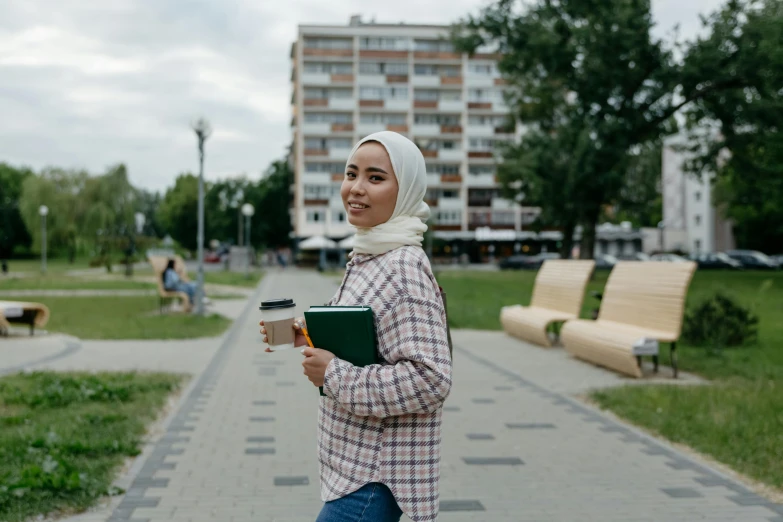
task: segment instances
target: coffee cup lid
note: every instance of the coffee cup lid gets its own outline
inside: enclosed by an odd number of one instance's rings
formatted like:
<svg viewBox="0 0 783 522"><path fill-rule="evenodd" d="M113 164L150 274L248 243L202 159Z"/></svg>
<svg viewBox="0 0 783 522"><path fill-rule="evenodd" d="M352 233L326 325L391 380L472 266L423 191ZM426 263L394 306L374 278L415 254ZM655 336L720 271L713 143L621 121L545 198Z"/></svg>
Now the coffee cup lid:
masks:
<svg viewBox="0 0 783 522"><path fill-rule="evenodd" d="M260 310L268 310L290 308L295 306L293 299L287 298L279 298L277 299L272 299L261 302Z"/></svg>

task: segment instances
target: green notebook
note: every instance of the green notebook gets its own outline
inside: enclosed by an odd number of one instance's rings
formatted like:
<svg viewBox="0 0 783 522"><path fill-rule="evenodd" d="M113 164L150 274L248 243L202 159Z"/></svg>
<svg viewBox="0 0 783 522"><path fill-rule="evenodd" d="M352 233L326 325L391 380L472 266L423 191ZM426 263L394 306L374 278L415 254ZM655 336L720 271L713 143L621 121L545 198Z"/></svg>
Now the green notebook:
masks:
<svg viewBox="0 0 783 522"><path fill-rule="evenodd" d="M312 306L304 314L309 334L314 346L334 353L337 357L359 367L378 363L377 339L374 322L374 315L371 307L361 306ZM320 394L324 397L323 388L319 387Z"/></svg>

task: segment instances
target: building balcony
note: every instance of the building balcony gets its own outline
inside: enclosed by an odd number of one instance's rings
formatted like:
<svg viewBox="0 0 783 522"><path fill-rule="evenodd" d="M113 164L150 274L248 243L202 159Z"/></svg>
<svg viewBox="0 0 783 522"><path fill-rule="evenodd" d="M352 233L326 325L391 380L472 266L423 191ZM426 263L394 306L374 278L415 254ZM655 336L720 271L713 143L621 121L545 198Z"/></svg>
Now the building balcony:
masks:
<svg viewBox="0 0 783 522"><path fill-rule="evenodd" d="M408 83L409 79L408 75L386 75L386 84L403 83Z"/></svg>
<svg viewBox="0 0 783 522"><path fill-rule="evenodd" d="M463 132L462 127L463 126L457 125L441 125L440 128L440 132L443 134L460 134Z"/></svg>
<svg viewBox="0 0 783 522"><path fill-rule="evenodd" d="M442 100L438 102L438 110L444 111L461 112L464 108L465 105L463 101L459 100Z"/></svg>
<svg viewBox="0 0 783 522"><path fill-rule="evenodd" d="M409 128L408 125L395 125L389 124L387 125L386 126L386 130L395 132L405 134L409 132Z"/></svg>
<svg viewBox="0 0 783 522"><path fill-rule="evenodd" d="M506 79L502 78L494 78L494 82L493 82L495 86L504 86L508 85L508 81Z"/></svg>
<svg viewBox="0 0 783 522"><path fill-rule="evenodd" d="M329 155L329 151L325 149L304 149L304 156L308 157L317 156L327 156Z"/></svg>
<svg viewBox="0 0 783 522"><path fill-rule="evenodd" d="M358 126L358 133L361 137L377 132L388 130L386 125L382 123L360 123Z"/></svg>
<svg viewBox="0 0 783 522"><path fill-rule="evenodd" d="M334 173L330 175L330 178L332 182L341 182L344 178L345 174L341 173Z"/></svg>
<svg viewBox="0 0 783 522"><path fill-rule="evenodd" d="M326 86L331 84L332 80L330 75L325 73L301 73L301 81L303 85L310 86Z"/></svg>
<svg viewBox="0 0 783 522"><path fill-rule="evenodd" d="M431 228L435 231L462 231L462 224L434 224Z"/></svg>
<svg viewBox="0 0 783 522"><path fill-rule="evenodd" d="M496 135L495 129L490 125L469 125L467 131L468 137L492 137Z"/></svg>
<svg viewBox="0 0 783 522"><path fill-rule="evenodd" d="M341 110L354 110L356 103L355 98L330 98L329 101L328 106L330 109Z"/></svg>
<svg viewBox="0 0 783 522"><path fill-rule="evenodd" d="M384 107L384 100L379 100L359 99L359 106L362 108L366 108L373 107L380 108Z"/></svg>
<svg viewBox="0 0 783 522"><path fill-rule="evenodd" d="M475 187L488 188L496 186L497 184L496 176L493 174L469 174L466 178L466 186L471 187ZM480 204L475 206L481 206Z"/></svg>
<svg viewBox="0 0 783 522"><path fill-rule="evenodd" d="M441 126L434 124L414 124L413 128L413 132L415 136L436 136L440 135L441 131Z"/></svg>
<svg viewBox="0 0 783 522"><path fill-rule="evenodd" d="M439 157L438 152L440 151L436 150L424 149L420 149L422 154L424 158L437 158Z"/></svg>
<svg viewBox="0 0 783 522"><path fill-rule="evenodd" d="M494 83L495 77L487 76L470 75L466 77L466 82L467 86L472 87L483 87L488 88L493 86L496 84Z"/></svg>
<svg viewBox="0 0 783 522"><path fill-rule="evenodd" d="M354 53L353 49L330 49L308 48L303 48L303 56L322 57L353 57Z"/></svg>
<svg viewBox="0 0 783 522"><path fill-rule="evenodd" d="M464 157L464 151L461 149L442 149L438 151L438 158L443 160L450 161L461 161Z"/></svg>
<svg viewBox="0 0 783 522"><path fill-rule="evenodd" d="M394 111L402 111L407 112L410 108L410 99L386 99L384 105L387 110Z"/></svg>
<svg viewBox="0 0 783 522"><path fill-rule="evenodd" d="M324 206L328 205L328 199L318 199L308 198L306 196L303 202L304 206Z"/></svg>
<svg viewBox="0 0 783 522"><path fill-rule="evenodd" d="M347 161L350 154L351 150L350 148L331 148L328 152L329 159Z"/></svg>
<svg viewBox="0 0 783 522"><path fill-rule="evenodd" d="M440 85L455 85L460 86L463 84L463 80L462 76L440 76Z"/></svg>
<svg viewBox="0 0 783 522"><path fill-rule="evenodd" d="M326 98L310 98L302 100L305 107L328 107L330 99Z"/></svg>
<svg viewBox="0 0 783 522"><path fill-rule="evenodd" d="M331 123L331 132L353 132L354 128L354 125L349 123Z"/></svg>
<svg viewBox="0 0 783 522"><path fill-rule="evenodd" d="M490 102L468 102L468 109L479 110L492 110L492 103Z"/></svg>
<svg viewBox="0 0 783 522"><path fill-rule="evenodd" d="M413 55L414 59L421 60L453 61L461 61L462 57L460 53L440 52L414 51Z"/></svg>
<svg viewBox="0 0 783 522"><path fill-rule="evenodd" d="M324 135L328 136L331 131L331 124L327 123L320 122L316 123L310 123L306 122L302 124L302 130L303 134L308 135Z"/></svg>
<svg viewBox="0 0 783 522"><path fill-rule="evenodd" d="M408 51L397 51L375 50L360 50L359 52L360 58L379 58L402 59L408 59Z"/></svg>
<svg viewBox="0 0 783 522"><path fill-rule="evenodd" d="M331 74L330 78L331 82L337 84L342 83L346 83L346 84L354 82L354 74Z"/></svg>
<svg viewBox="0 0 783 522"><path fill-rule="evenodd" d="M441 85L440 76L420 75L414 75L411 82L414 87L438 87Z"/></svg>
<svg viewBox="0 0 783 522"><path fill-rule="evenodd" d="M359 82L361 86L385 86L387 83L387 76L380 74L360 74L359 78Z"/></svg>
<svg viewBox="0 0 783 522"><path fill-rule="evenodd" d="M458 175L450 174L444 174L442 175L441 176L441 183L445 184L450 183L461 183L462 181L462 176L457 174Z"/></svg>
<svg viewBox="0 0 783 522"><path fill-rule="evenodd" d="M414 108L418 108L420 109L424 108L429 109L429 108L434 109L438 109L438 101L434 100L414 100Z"/></svg>
<svg viewBox="0 0 783 522"><path fill-rule="evenodd" d="M445 210L454 210L461 211L463 207L462 199L458 198L439 198L436 205L438 209Z"/></svg>
<svg viewBox="0 0 783 522"><path fill-rule="evenodd" d="M492 151L468 151L468 158L473 159L491 159L495 156Z"/></svg>

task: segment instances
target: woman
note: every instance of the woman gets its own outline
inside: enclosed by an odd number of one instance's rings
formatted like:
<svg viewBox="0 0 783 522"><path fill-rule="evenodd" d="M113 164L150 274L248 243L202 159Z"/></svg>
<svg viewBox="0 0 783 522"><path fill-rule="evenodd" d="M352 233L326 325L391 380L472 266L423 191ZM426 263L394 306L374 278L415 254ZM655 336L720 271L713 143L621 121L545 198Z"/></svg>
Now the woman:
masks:
<svg viewBox="0 0 783 522"><path fill-rule="evenodd" d="M195 300L196 283L192 282L186 282L181 279L175 268L175 259L169 259L165 270L162 275L164 290L182 292L187 294L191 305L193 305ZM208 305L208 300L205 296L203 302Z"/></svg>
<svg viewBox="0 0 783 522"><path fill-rule="evenodd" d="M421 246L430 208L423 202L426 190L426 167L420 150L409 140L398 133L382 131L364 138L351 151L340 193L351 225L357 228L353 252L342 283L329 305L366 305L374 310L381 363L359 368L335 357L332 353L316 348L305 348L304 373L315 386L323 386L326 396L320 399L318 441L322 499L326 502L316 522L399 521L403 512L416 522L436 520L439 504L439 476L442 406L451 389L451 364L444 307L430 264ZM296 346L306 346L305 338L297 331Z"/></svg>

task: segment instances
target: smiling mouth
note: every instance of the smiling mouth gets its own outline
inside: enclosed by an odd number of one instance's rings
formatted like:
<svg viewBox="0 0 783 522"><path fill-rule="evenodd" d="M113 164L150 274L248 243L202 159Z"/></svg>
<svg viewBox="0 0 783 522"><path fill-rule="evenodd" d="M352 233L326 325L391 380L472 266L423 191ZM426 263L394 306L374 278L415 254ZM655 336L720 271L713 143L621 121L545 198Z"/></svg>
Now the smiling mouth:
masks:
<svg viewBox="0 0 783 522"><path fill-rule="evenodd" d="M359 210L369 208L369 206L357 203L349 203L349 207L353 209Z"/></svg>

